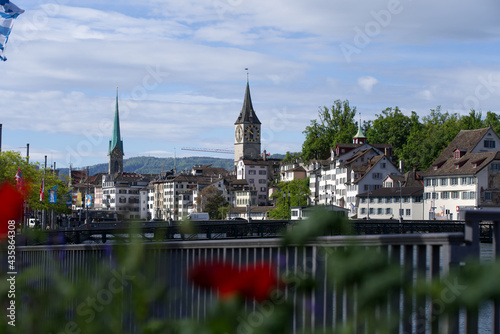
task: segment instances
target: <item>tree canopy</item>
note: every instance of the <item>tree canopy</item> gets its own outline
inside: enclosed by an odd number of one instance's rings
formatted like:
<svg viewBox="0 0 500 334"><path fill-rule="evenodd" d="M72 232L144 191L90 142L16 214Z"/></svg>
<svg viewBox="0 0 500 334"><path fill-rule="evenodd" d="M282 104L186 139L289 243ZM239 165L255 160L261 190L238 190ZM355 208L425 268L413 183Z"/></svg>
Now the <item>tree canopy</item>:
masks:
<svg viewBox="0 0 500 334"><path fill-rule="evenodd" d="M323 159L328 157L330 149L338 143L351 142L353 137L357 131L357 124L354 119L356 115L356 107L351 107L348 100L342 101L337 99L330 108L325 106L319 109L318 114L318 120L312 120L310 125L302 132L305 134L305 140L302 146L302 158L304 162L312 159Z"/></svg>
<svg viewBox="0 0 500 334"><path fill-rule="evenodd" d="M67 212L66 200L63 200L68 191L67 182L62 180L53 172L49 169L45 170L36 163L30 163L17 152L8 151L0 152L0 182L8 182L12 184L16 184L15 177L19 167L22 174L24 182L26 194L26 200L29 208L33 210L47 210L51 208L58 212ZM48 204L48 190L57 186L57 194L58 202L55 204ZM40 202L40 187L43 178L45 193L44 200Z"/></svg>

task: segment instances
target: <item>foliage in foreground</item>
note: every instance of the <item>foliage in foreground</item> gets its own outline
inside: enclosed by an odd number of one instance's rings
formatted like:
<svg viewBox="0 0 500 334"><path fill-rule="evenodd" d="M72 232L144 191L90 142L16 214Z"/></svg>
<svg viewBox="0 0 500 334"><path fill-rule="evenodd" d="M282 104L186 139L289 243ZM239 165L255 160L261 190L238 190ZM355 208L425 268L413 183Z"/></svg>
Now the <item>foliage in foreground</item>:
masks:
<svg viewBox="0 0 500 334"><path fill-rule="evenodd" d="M218 295L219 299L208 309L205 320L166 320L155 317L155 310L161 305L167 305L180 294L189 292L169 290L165 274L170 270L184 270L174 265L154 263L155 255L162 250L155 244L145 244L133 239L128 245L105 245L104 249L94 249L88 244L86 252L89 261L76 268L70 267L64 248L51 252L45 263L17 264L24 267L16 279L16 328L8 325L9 318L0 317L0 333L160 333L184 334L239 333L289 333L293 313L304 315L306 320L315 310L313 295L315 290L325 288L306 267L302 271L290 272L284 269L282 259L276 259L277 266L262 261L250 266L235 267L229 262L215 262L195 263L189 275L179 272L179 277L190 277L195 284ZM448 282L456 282L461 289L456 295L439 309L440 314L454 313L459 306L475 310L487 299L500 299L500 287L496 283L500 270L498 262L482 265L472 263L439 281L418 280L417 284L407 280L400 266L389 263L387 254L376 248L363 248L351 243L342 248L332 248L325 244L318 254L325 266L328 290L339 289L354 297L349 301L359 309L356 317L348 317L327 333L353 333L376 328L379 333L390 333L399 319L384 313L394 296L401 291L407 296L426 296L439 301L450 287ZM282 248L292 245L305 245L324 233L350 234L349 225L344 219L320 211L312 220L304 221L288 232L282 240ZM5 269L0 280L0 296L7 296L9 285L5 275ZM285 296L293 293L298 296L297 303ZM2 297L2 308L5 312L8 300ZM134 322L135 328L123 326ZM255 308L247 306L255 301ZM1 254L5 258L5 248Z"/></svg>

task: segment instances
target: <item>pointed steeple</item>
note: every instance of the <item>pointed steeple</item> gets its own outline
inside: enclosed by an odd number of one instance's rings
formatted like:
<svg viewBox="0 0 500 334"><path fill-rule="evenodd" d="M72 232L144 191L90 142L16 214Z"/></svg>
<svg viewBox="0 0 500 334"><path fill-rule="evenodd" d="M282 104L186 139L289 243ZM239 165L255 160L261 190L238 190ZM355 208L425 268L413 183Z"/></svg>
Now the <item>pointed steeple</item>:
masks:
<svg viewBox="0 0 500 334"><path fill-rule="evenodd" d="M366 143L366 136L363 131L361 125L361 117L360 120L358 124L358 131L354 137L353 138L353 143L356 144L362 144Z"/></svg>
<svg viewBox="0 0 500 334"><path fill-rule="evenodd" d="M112 139L110 140L109 151L108 155L110 155L117 146L119 148L121 153L123 154L124 153L123 148L123 141L121 140L120 127L119 118L118 97L118 86L117 89L116 96L115 113L113 130Z"/></svg>
<svg viewBox="0 0 500 334"><path fill-rule="evenodd" d="M250 92L248 77L247 78L247 82L244 100L243 106L239 116L235 123L235 124L248 123L257 124L261 124L253 108Z"/></svg>

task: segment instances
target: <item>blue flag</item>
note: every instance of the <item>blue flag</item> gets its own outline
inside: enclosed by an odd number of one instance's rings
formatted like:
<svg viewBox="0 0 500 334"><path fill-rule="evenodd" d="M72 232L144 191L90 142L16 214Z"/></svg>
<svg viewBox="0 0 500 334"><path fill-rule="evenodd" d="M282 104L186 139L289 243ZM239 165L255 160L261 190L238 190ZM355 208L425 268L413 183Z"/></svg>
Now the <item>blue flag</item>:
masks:
<svg viewBox="0 0 500 334"><path fill-rule="evenodd" d="M86 196L86 205L87 207L91 207L92 205L92 195L88 194Z"/></svg>
<svg viewBox="0 0 500 334"><path fill-rule="evenodd" d="M66 201L66 205L71 206L72 204L72 192L71 190L67 192L66 196L67 200Z"/></svg>
<svg viewBox="0 0 500 334"><path fill-rule="evenodd" d="M5 47L9 37L13 24L14 19L15 19L21 14L25 12L8 0L0 0L0 60L4 61L8 58L5 57Z"/></svg>
<svg viewBox="0 0 500 334"><path fill-rule="evenodd" d="M49 190L49 203L57 203L57 185L55 186Z"/></svg>

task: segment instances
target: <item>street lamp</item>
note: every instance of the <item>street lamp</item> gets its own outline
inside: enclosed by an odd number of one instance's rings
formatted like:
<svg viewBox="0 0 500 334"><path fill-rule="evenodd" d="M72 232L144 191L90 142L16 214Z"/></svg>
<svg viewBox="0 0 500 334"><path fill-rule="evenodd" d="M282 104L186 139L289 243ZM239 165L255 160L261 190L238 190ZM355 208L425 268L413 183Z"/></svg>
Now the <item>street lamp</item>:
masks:
<svg viewBox="0 0 500 334"><path fill-rule="evenodd" d="M401 181L398 181L399 186L400 200L400 220L401 222L403 218L402 205L402 196L401 185Z"/></svg>
<svg viewBox="0 0 500 334"><path fill-rule="evenodd" d="M285 220L285 216L286 200L286 195L284 189L283 192L283 220Z"/></svg>
<svg viewBox="0 0 500 334"><path fill-rule="evenodd" d="M370 211L369 212L370 208L370 191L368 191L367 196L367 219L370 219L369 213Z"/></svg>

